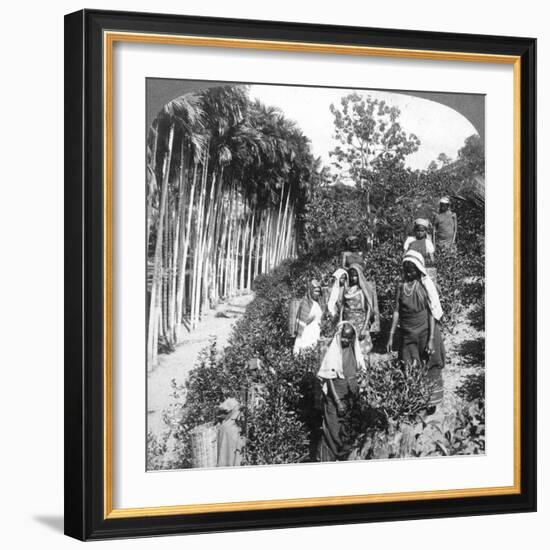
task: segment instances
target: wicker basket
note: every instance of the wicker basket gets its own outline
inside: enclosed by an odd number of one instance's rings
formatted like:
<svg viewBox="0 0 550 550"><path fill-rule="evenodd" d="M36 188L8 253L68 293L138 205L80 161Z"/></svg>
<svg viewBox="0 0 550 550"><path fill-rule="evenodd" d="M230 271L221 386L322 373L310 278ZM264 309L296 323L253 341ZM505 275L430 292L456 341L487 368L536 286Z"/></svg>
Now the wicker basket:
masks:
<svg viewBox="0 0 550 550"><path fill-rule="evenodd" d="M318 342L317 348L319 367L323 360L332 340L332 338L325 337L321 337Z"/></svg>
<svg viewBox="0 0 550 550"><path fill-rule="evenodd" d="M191 459L193 468L217 467L217 430L213 423L211 422L197 426L190 432L191 442Z"/></svg>
<svg viewBox="0 0 550 550"><path fill-rule="evenodd" d="M436 285L437 281L437 269L434 267L428 267L430 268L426 268L427 274L430 278Z"/></svg>
<svg viewBox="0 0 550 550"><path fill-rule="evenodd" d="M297 316L300 303L301 300L297 299L291 299L289 303L288 318L288 331L291 336L295 336L297 327Z"/></svg>
<svg viewBox="0 0 550 550"><path fill-rule="evenodd" d="M372 297L373 301L373 316L372 321L370 327L370 332L380 332L380 319L378 299L376 284L375 280L368 280L367 283L371 292Z"/></svg>

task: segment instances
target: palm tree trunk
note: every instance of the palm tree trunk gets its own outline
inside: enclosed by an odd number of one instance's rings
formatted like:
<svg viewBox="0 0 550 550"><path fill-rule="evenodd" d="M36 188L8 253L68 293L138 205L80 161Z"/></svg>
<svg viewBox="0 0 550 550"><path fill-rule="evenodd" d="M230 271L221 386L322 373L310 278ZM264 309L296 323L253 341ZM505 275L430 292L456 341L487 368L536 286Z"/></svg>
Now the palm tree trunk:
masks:
<svg viewBox="0 0 550 550"><path fill-rule="evenodd" d="M239 249L242 233L242 220L238 219L236 222L238 225L236 236L234 243L234 252L232 260L232 277L231 296L234 296L236 293L238 281L238 269Z"/></svg>
<svg viewBox="0 0 550 550"><path fill-rule="evenodd" d="M202 178L196 229L196 242L194 255L193 291L191 309L191 328L195 329L198 323L200 315L200 299L202 287L202 267L201 263L202 257L202 252L201 247L203 239L204 225L204 214L206 199L206 191L208 170L209 158L209 151L207 147L205 151L201 177Z"/></svg>
<svg viewBox="0 0 550 550"><path fill-rule="evenodd" d="M286 225L285 234L285 239L283 255L284 260L292 256L292 242L293 236L294 218L294 214L293 207L290 207L290 209Z"/></svg>
<svg viewBox="0 0 550 550"><path fill-rule="evenodd" d="M158 345L153 348L154 340L158 341L158 336L155 338L155 327L159 325L160 301L162 288L161 284L162 278L162 258L163 236L163 229L168 189L168 181L171 161L174 132L174 125L172 124L169 131L168 144L168 149L165 161L164 173L162 178L157 237L154 260L154 270L150 298L147 351L148 363L148 367L156 366L157 352Z"/></svg>
<svg viewBox="0 0 550 550"><path fill-rule="evenodd" d="M280 232L282 224L282 207L284 200L284 193L285 187L283 182L281 189L281 194L279 200L279 207L274 235L275 239L274 240L273 254L272 263L274 266L277 262L277 256L279 248L280 239L281 235Z"/></svg>
<svg viewBox="0 0 550 550"><path fill-rule="evenodd" d="M214 213L211 223L211 236L209 244L208 258L211 265L210 287L212 291L212 299L216 305L218 302L218 269L217 254L221 248L222 230L223 206L224 198L224 169L222 165L218 179L219 183L216 195Z"/></svg>
<svg viewBox="0 0 550 550"><path fill-rule="evenodd" d="M165 341L169 344L168 329L168 317L167 313L168 297L169 265L169 253L171 237L169 219L170 221L170 213L169 204L167 204L167 211L165 214L165 232L164 230L165 237L163 245L163 260L162 289L163 289L162 296L162 311L161 315L162 323L162 334Z"/></svg>
<svg viewBox="0 0 550 550"><path fill-rule="evenodd" d="M218 174L216 170L212 172L209 205L205 222L205 232L203 244L201 248L202 252L203 272L203 284L202 301L203 309L210 306L210 300L213 294L211 274L212 269L212 255L216 230L216 226L217 214L220 201L223 175L223 166Z"/></svg>
<svg viewBox="0 0 550 550"><path fill-rule="evenodd" d="M277 244L275 262L277 266L284 258L284 254L283 249L284 249L286 232L290 193L290 185L289 183L283 214L280 225L277 231L278 240Z"/></svg>
<svg viewBox="0 0 550 550"><path fill-rule="evenodd" d="M249 212L246 216L246 221L245 230L243 234L241 252L241 263L240 272L239 287L239 291L243 291L245 287L245 277L246 255L246 246L249 235L250 230L249 226L251 218L251 214Z"/></svg>
<svg viewBox="0 0 550 550"><path fill-rule="evenodd" d="M191 279L191 285L190 298L191 302L190 321L190 327L192 331L195 327L196 309L196 288L199 283L198 278L198 267L200 251L201 230L202 220L202 208L204 197L204 193L205 181L204 183L205 164L204 159L201 166L201 171L200 188L195 219L195 240L193 248L193 269Z"/></svg>
<svg viewBox="0 0 550 550"><path fill-rule="evenodd" d="M150 178L155 179L155 188L157 184L156 179L156 162L158 142L158 120L157 123L152 125L151 129L154 133L153 147L151 153L151 165L147 167L150 172ZM149 250L150 229L152 224L152 209L153 191L150 184L148 190L148 195L146 203L146 242L147 250Z"/></svg>
<svg viewBox="0 0 550 550"><path fill-rule="evenodd" d="M253 251L254 249L254 244L255 234L254 236L256 210L254 207L252 214L252 219L251 224L249 244L248 253L248 258L247 281L246 288L249 292L251 289L252 278L251 276Z"/></svg>
<svg viewBox="0 0 550 550"><path fill-rule="evenodd" d="M254 274L254 279L259 275L260 263L260 253L263 234L262 236L263 221L265 213L264 210L260 215L258 221L258 225L256 239L256 252Z"/></svg>
<svg viewBox="0 0 550 550"><path fill-rule="evenodd" d="M184 212L185 214L186 176L184 153L184 140L182 136L180 157L177 212L175 216L172 259L172 281L171 279L172 294L170 304L170 323L172 327L172 335L174 343L177 343L177 331L180 321L178 317L178 294L179 282L182 276L181 269L181 258L183 251L183 244L185 235Z"/></svg>
<svg viewBox="0 0 550 550"><path fill-rule="evenodd" d="M234 221L234 194L235 184L233 181L230 193L229 220L228 227L226 253L225 258L224 289L223 293L224 297L228 295L230 287L230 273L231 251L232 240Z"/></svg>
<svg viewBox="0 0 550 550"><path fill-rule="evenodd" d="M226 191L223 195L223 207L220 213L223 222L220 222L221 230L220 242L217 248L217 293L218 297L224 297L224 288L225 280L224 278L225 272L224 268L225 264L225 250L229 224L228 205L227 206L228 198L228 194Z"/></svg>
<svg viewBox="0 0 550 550"><path fill-rule="evenodd" d="M268 208L265 221L263 249L262 262L262 274L267 273L268 271L268 264L269 244L269 240L271 216L271 207Z"/></svg>
<svg viewBox="0 0 550 550"><path fill-rule="evenodd" d="M194 160L193 167L193 174L187 209L186 223L184 226L182 217L181 227L185 234L185 238L183 241L183 248L181 256L181 261L179 266L180 276L178 283L176 302L177 304L177 309L176 313L177 323L182 323L186 312L186 299L187 289L186 285L187 271L187 262L191 236L191 227L193 215L194 198L195 194L197 174L197 164ZM185 215L185 208L181 214Z"/></svg>

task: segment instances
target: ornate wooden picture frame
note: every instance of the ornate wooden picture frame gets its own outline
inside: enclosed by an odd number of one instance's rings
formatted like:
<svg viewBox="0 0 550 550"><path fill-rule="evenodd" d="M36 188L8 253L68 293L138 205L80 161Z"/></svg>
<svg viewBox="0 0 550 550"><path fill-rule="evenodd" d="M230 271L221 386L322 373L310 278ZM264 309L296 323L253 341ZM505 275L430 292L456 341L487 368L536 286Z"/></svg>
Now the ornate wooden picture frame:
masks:
<svg viewBox="0 0 550 550"><path fill-rule="evenodd" d="M400 519L534 511L536 507L536 135L536 40L529 38L506 37L206 18L170 15L83 10L65 17L65 510L65 534L82 540L283 527L324 525ZM293 54L333 55L512 66L513 73L513 171L513 211L502 212L513 224L514 265L502 266L514 274L514 295L507 298L514 302L513 413L513 483L504 486L344 495L327 494L300 498L279 498L230 502L188 503L183 494L181 505L118 508L114 503L113 438L114 384L117 366L113 358L117 342L113 340L113 263L119 252L113 247L115 169L118 161L113 146L113 97L118 67L113 65L113 48L120 43L134 43L143 46L158 44Z"/></svg>

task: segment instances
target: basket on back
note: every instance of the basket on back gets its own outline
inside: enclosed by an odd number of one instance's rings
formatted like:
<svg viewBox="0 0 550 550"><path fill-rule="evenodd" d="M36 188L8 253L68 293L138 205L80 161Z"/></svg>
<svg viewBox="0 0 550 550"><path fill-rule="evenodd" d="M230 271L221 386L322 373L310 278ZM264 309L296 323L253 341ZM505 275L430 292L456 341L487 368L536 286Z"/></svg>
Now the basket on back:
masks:
<svg viewBox="0 0 550 550"><path fill-rule="evenodd" d="M371 332L380 332L380 317L379 310L378 297L376 285L376 281L372 280L367 280L367 284L371 293L372 297L373 303L372 321L369 330Z"/></svg>
<svg viewBox="0 0 550 550"><path fill-rule="evenodd" d="M301 300L299 299L292 299L289 301L288 318L288 331L291 336L295 336L297 328L297 317L300 304Z"/></svg>
<svg viewBox="0 0 550 550"><path fill-rule="evenodd" d="M191 459L193 468L217 467L217 430L213 423L209 422L198 426L190 431L191 447Z"/></svg>

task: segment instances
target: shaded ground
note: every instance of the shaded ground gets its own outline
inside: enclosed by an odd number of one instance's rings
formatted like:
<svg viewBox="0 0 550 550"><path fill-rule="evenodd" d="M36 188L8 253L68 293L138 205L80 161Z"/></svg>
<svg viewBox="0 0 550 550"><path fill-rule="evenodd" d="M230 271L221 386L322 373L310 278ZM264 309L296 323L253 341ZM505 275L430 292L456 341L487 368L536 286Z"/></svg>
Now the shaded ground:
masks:
<svg viewBox="0 0 550 550"><path fill-rule="evenodd" d="M173 353L160 355L158 366L152 369L147 376L147 431L158 437L166 427L162 418L162 411L168 408L174 400L173 396L172 379L179 385L183 385L188 377L190 370L194 367L200 352L208 343L211 336L216 336L219 349L223 349L226 345L234 323L244 312L247 305L253 298L253 294L246 294L232 298L225 302L218 305L216 309L209 310L203 317L198 329L188 334L188 339L178 345Z"/></svg>
<svg viewBox="0 0 550 550"><path fill-rule="evenodd" d="M472 323L472 307L457 324L453 331L445 336L447 355L448 372L444 373L445 389L447 393L458 393L462 397L471 400L484 394L485 354L485 332L477 328L476 323ZM472 380L477 380L478 387L477 391L472 385ZM469 385L471 391L467 390Z"/></svg>
<svg viewBox="0 0 550 550"><path fill-rule="evenodd" d="M459 320L452 328L444 327L443 335L446 351L446 363L442 373L443 377L444 391L443 401L433 414L423 411L412 421L396 424L389 423L387 431L368 434L358 439L358 443L350 455L350 460L359 460L367 458L383 459L393 457L426 456L458 454L470 455L484 453L485 445L485 419L483 407L485 391L485 364L484 333L473 324L471 313L474 308L470 307L457 314ZM390 358L388 354L382 352L380 346L375 346L375 350L369 357L371 364L384 363Z"/></svg>
<svg viewBox="0 0 550 550"><path fill-rule="evenodd" d="M483 329L484 320L479 312L480 308L474 306L466 310L459 316L459 320L452 329L444 328L443 336L446 352L446 362L443 372L444 394L443 403L436 414L439 419L456 411L458 398L468 401L485 396L485 333ZM382 351L382 345L377 345L371 355L371 361L378 362L387 360L391 357ZM380 341L384 344L384 338Z"/></svg>
<svg viewBox="0 0 550 550"><path fill-rule="evenodd" d="M442 451L444 455L452 451L442 437L449 428L453 434L456 425L457 411L467 403L485 395L485 364L484 332L477 327L483 323L475 323L474 306L463 311L457 315L459 320L452 329L444 328L443 334L446 350L446 364L443 372L444 390L443 402L435 414L429 417L428 428L422 428L420 442L416 444L415 452ZM151 453L161 459L160 466L153 464L150 469L170 469L171 460L178 444L168 433L162 417L164 412L178 401L182 402L182 394L177 398L172 395L174 391L172 379L180 386L184 384L191 370L196 364L199 353L207 346L211 336L216 335L221 349L225 347L235 320L242 315L253 296L248 295L235 298L208 313L198 330L189 335L189 340L178 347L174 353L160 357L160 365L149 374L148 412L149 432L155 439L165 433L164 446ZM368 360L377 363L389 359L389 355L384 352L383 339L377 342ZM376 452L382 452L388 446L388 442L380 441ZM461 454L472 454L472 450L459 446ZM422 421L414 430L425 425ZM400 437L406 440L404 431ZM410 456L410 452L400 456ZM381 455L374 458L385 458Z"/></svg>

